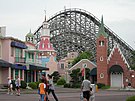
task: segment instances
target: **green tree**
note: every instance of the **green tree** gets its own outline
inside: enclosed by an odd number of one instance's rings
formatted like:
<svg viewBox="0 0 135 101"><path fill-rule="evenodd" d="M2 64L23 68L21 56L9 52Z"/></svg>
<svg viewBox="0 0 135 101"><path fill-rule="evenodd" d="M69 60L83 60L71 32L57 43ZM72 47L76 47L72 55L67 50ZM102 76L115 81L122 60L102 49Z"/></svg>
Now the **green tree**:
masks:
<svg viewBox="0 0 135 101"><path fill-rule="evenodd" d="M76 58L72 61L72 66L79 62L79 61L83 59L87 59L92 60L93 58L92 53L88 51L84 51L86 52L83 52Z"/></svg>
<svg viewBox="0 0 135 101"><path fill-rule="evenodd" d="M82 75L80 74L82 74L80 68L79 68L72 70L72 73L70 75L71 78L73 83L76 84L77 83L81 83L83 79ZM85 68L85 76L88 77L90 76L90 69L89 68Z"/></svg>
<svg viewBox="0 0 135 101"><path fill-rule="evenodd" d="M78 83L79 82L80 72L80 68L79 68L72 70L72 73L70 74L71 80L73 83Z"/></svg>
<svg viewBox="0 0 135 101"><path fill-rule="evenodd" d="M56 83L57 83L57 82L61 76L60 75L58 71L55 71L50 75L53 76L53 82Z"/></svg>

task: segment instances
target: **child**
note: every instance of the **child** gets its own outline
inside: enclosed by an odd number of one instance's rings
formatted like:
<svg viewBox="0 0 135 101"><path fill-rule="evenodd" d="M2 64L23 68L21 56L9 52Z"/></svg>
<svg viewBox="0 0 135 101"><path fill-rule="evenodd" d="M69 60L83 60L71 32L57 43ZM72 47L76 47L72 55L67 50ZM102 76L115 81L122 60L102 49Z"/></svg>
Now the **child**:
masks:
<svg viewBox="0 0 135 101"><path fill-rule="evenodd" d="M40 97L40 101L44 101L45 96L46 92L45 87L46 89L46 84L44 84L44 80L42 79L41 78L41 83L39 85L39 89L40 93L39 91Z"/></svg>

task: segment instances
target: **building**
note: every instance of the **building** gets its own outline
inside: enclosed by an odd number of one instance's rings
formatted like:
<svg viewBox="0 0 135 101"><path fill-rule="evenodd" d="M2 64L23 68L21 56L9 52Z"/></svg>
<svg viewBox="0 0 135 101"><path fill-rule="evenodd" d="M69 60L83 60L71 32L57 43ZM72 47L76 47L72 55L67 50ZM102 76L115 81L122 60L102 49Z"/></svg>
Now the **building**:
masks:
<svg viewBox="0 0 135 101"><path fill-rule="evenodd" d="M32 32L31 34L31 29L30 31L25 37L25 44L27 45L27 49L25 49L25 61L27 62L25 62L27 69L26 73L25 71L25 76L26 82L34 82L38 81L41 75L41 72L42 74L44 70L44 73L50 69L48 68L43 64L41 60L43 58L39 58L40 54L42 54L42 52L37 49L36 50L35 42L35 38L33 34Z"/></svg>
<svg viewBox="0 0 135 101"><path fill-rule="evenodd" d="M102 16L101 25L99 29L99 31L97 35L97 51L96 49L97 55L97 83L102 83L106 85L110 85L112 87L118 87L120 88L127 87L129 82L130 84L131 82L131 86L134 87L135 87L135 81L134 83L135 77L134 78L135 74L135 71L131 70L129 65L124 56L118 44L114 45L114 47L111 51L109 55L108 49L109 51L108 44L108 36L106 32L105 31L103 22L103 18Z"/></svg>
<svg viewBox="0 0 135 101"><path fill-rule="evenodd" d="M44 20L42 29L40 33L40 40L38 44L37 43L38 48L37 49L42 53L39 54L39 58L42 62L42 64L48 68L49 68L49 71L47 71L47 74L51 74L55 71L58 71L57 64L58 64L56 58L56 52L53 47L53 46L50 42L50 31L48 22L46 21L46 17L45 15L45 20Z"/></svg>
<svg viewBox="0 0 135 101"><path fill-rule="evenodd" d="M92 83L96 83L97 81L96 77L97 75L95 72L97 68L96 64L95 64L89 60L87 59L83 59L81 60L69 69L69 71L71 71L75 69L80 68L80 71L81 73L84 68L89 68L90 70L91 81Z"/></svg>
<svg viewBox="0 0 135 101"><path fill-rule="evenodd" d="M72 64L72 62L78 55L78 53L76 52L71 52L66 55L68 56L63 59L59 60L58 65L58 70L61 76L65 76L66 73L69 68L71 68Z"/></svg>
<svg viewBox="0 0 135 101"><path fill-rule="evenodd" d="M1 44L0 42L1 46L0 45L1 49L1 59L5 61L1 64L5 64L5 66L3 65L1 69L1 84L6 84L7 82L7 77L12 77L10 78L15 79L15 76L19 76L23 81L24 79L24 72L26 69L24 55L24 49L28 48L27 47L24 42L23 42L20 40L10 37L1 37ZM6 60L6 65L5 63ZM9 64L10 62L10 66Z"/></svg>

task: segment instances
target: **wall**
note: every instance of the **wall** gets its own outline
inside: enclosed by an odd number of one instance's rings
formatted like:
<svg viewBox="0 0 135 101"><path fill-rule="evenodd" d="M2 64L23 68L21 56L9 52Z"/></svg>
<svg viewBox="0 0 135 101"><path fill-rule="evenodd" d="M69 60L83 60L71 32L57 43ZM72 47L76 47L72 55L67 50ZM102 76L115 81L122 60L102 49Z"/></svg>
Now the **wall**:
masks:
<svg viewBox="0 0 135 101"><path fill-rule="evenodd" d="M10 54L9 54L11 50L10 47L10 43L12 42L8 39L6 39L4 40L3 41L2 45L3 49L2 47L3 55L2 53L3 60L9 61L10 60L9 57L10 59ZM6 52L5 53L5 51L6 51Z"/></svg>
<svg viewBox="0 0 135 101"><path fill-rule="evenodd" d="M115 48L115 49L110 59L108 67L109 67L108 69L108 71L110 67L111 68L111 66L116 65L120 65L122 68L124 72L123 77L123 82L124 86L127 86L126 77L130 76L129 75L128 76L129 72L128 68L126 64L123 60L124 56L123 58L121 54L118 50L118 48ZM108 75L110 75L109 73ZM110 77L109 80L110 81ZM109 83L110 83L111 82L109 82Z"/></svg>
<svg viewBox="0 0 135 101"><path fill-rule="evenodd" d="M2 68L2 84L7 84L8 72L8 68Z"/></svg>
<svg viewBox="0 0 135 101"><path fill-rule="evenodd" d="M51 74L55 71L58 71L57 64L59 64L55 61L53 56L50 56L49 61L46 65L48 69L49 67L49 71L46 72L50 74Z"/></svg>

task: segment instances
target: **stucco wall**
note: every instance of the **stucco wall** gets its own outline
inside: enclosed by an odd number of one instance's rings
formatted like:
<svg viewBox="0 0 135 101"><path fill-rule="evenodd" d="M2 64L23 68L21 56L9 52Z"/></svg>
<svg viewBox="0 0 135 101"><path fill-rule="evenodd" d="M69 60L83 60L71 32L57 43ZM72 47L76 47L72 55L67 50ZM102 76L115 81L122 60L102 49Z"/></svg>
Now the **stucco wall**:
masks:
<svg viewBox="0 0 135 101"><path fill-rule="evenodd" d="M2 56L4 60L9 61L10 54L9 54L11 50L10 49L10 40L6 39L8 40L3 40L2 47L3 47L2 50L3 51Z"/></svg>
<svg viewBox="0 0 135 101"><path fill-rule="evenodd" d="M55 61L53 56L50 56L49 62L46 64L47 68L49 68L49 72L48 70L47 73L51 74L55 71L58 71L57 64L57 62Z"/></svg>

